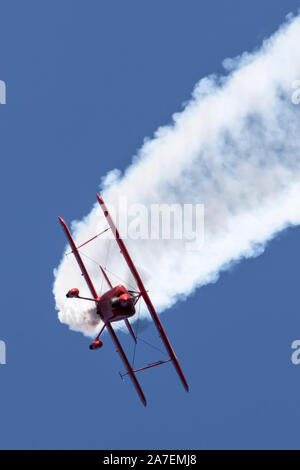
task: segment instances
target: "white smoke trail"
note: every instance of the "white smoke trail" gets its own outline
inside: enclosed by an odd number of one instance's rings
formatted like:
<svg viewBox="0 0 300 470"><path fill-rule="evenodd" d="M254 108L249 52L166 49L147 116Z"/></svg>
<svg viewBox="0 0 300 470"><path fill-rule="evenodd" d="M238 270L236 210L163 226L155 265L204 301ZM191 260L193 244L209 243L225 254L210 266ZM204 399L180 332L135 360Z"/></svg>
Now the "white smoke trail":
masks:
<svg viewBox="0 0 300 470"><path fill-rule="evenodd" d="M137 265L148 271L147 287L159 312L171 306L180 297L189 295L195 288L216 280L220 271L243 257L257 256L263 250L265 243L286 226L300 224L300 107L292 103L293 84L300 76L300 17L289 17L286 23L254 53L223 61L228 74L223 77L212 76L201 80L196 86L191 99L182 112L174 115L172 125L159 128L152 140L146 141L123 176L116 170L109 173L104 181L102 194L106 202L117 205L118 200L125 195L129 204L138 202L148 206L152 203L203 203L205 207L205 244L201 250L192 252L185 250L182 241L127 240L127 245ZM69 256L64 258L55 272L54 293L60 321L69 325L73 329L92 336L99 329L99 320L86 301L65 299L65 294L70 287L79 287L85 295L88 291L75 262ZM96 204L84 221L73 223L73 234L77 243L81 243L99 231L101 208ZM99 240L88 245L82 251L103 264L109 241ZM113 272L126 276L118 250L112 253L109 266ZM98 266L87 260L87 267L98 289L102 281Z"/></svg>

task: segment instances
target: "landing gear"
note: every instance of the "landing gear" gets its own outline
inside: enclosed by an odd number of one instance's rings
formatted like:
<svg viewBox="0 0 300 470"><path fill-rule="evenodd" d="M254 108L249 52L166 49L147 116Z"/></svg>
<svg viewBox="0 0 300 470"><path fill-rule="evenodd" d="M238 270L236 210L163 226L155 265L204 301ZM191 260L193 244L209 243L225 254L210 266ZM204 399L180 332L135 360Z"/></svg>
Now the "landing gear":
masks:
<svg viewBox="0 0 300 470"><path fill-rule="evenodd" d="M95 339L89 346L90 349L93 350L101 348L103 345L103 343L99 338L104 329L106 325L105 322L101 330Z"/></svg>
<svg viewBox="0 0 300 470"><path fill-rule="evenodd" d="M89 349L93 350L101 348L103 346L103 342L98 339L94 340L89 346Z"/></svg>

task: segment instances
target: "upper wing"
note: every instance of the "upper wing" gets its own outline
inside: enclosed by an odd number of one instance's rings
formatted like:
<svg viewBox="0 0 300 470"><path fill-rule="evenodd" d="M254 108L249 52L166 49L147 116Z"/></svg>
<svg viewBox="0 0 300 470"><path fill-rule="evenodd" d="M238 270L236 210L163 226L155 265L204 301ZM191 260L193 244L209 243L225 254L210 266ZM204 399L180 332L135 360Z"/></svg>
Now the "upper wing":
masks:
<svg viewBox="0 0 300 470"><path fill-rule="evenodd" d="M163 328L160 320L156 312L149 296L145 288L138 272L116 227L102 198L98 193L97 195L98 201L114 235L121 251L125 259L132 274L135 279L139 290L145 302L160 336L179 376L183 384L184 388L188 391L189 387L186 380L178 361L166 334Z"/></svg>
<svg viewBox="0 0 300 470"><path fill-rule="evenodd" d="M67 237L71 247L73 253L76 259L82 273L86 281L92 295L95 300L97 300L98 296L93 284L87 271L81 257L77 248L74 242L70 232L67 226L65 221L60 217L58 217L62 227Z"/></svg>

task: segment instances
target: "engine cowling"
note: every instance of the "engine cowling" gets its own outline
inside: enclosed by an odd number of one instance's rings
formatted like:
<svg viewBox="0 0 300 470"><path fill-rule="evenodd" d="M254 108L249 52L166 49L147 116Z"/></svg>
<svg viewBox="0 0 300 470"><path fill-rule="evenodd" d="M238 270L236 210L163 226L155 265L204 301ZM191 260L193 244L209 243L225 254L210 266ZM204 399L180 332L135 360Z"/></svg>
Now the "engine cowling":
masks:
<svg viewBox="0 0 300 470"><path fill-rule="evenodd" d="M119 299L119 303L121 307L130 307L132 304L132 300L129 294L125 293L123 294L121 294L118 299Z"/></svg>

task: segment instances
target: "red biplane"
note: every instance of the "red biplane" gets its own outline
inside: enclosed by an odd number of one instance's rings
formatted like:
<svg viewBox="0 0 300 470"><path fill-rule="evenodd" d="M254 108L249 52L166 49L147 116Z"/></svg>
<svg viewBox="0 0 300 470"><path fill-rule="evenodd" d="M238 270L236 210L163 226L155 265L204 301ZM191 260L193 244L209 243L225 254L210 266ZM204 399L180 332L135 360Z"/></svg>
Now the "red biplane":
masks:
<svg viewBox="0 0 300 470"><path fill-rule="evenodd" d="M90 349L97 349L103 346L100 340L100 336L106 327L120 355L127 372L123 375L129 375L143 404L146 406L146 400L143 392L135 374L136 372L168 362L172 362L179 376L186 391L189 391L189 387L170 343L139 274L115 225L105 204L102 198L97 194L98 200L111 230L112 230L121 252L136 282L138 289L137 291L128 290L122 285L118 285L113 287L104 269L99 265L103 275L110 289L99 297L83 262L78 249L75 244L68 228L64 220L59 216L59 220L65 232L74 255L91 293L92 299L80 296L77 288L70 289L66 295L69 298L76 298L94 301L96 305L97 313L101 318L104 324L101 330L94 341L90 345ZM130 364L112 326L112 322L124 321L135 343L138 341L128 319L135 314L135 306L140 298L143 298L153 320L155 326L168 354L168 360L158 361L141 368L134 370Z"/></svg>

